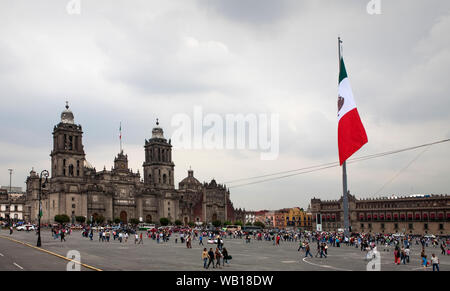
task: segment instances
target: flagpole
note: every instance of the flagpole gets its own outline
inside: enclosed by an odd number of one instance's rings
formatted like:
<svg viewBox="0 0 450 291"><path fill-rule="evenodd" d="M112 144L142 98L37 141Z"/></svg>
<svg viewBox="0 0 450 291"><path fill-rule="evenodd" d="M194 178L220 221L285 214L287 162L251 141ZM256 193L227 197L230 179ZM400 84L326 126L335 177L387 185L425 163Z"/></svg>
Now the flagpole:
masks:
<svg viewBox="0 0 450 291"><path fill-rule="evenodd" d="M349 235L349 216L348 201L347 180L346 165L346 161L344 161L342 167L343 188L343 205L344 225L344 235L347 236ZM338 37L338 44L339 64L339 71L342 57L341 47L342 43L342 41L340 37Z"/></svg>
<svg viewBox="0 0 450 291"><path fill-rule="evenodd" d="M121 126L121 121L120 123L120 153L122 153L122 141Z"/></svg>

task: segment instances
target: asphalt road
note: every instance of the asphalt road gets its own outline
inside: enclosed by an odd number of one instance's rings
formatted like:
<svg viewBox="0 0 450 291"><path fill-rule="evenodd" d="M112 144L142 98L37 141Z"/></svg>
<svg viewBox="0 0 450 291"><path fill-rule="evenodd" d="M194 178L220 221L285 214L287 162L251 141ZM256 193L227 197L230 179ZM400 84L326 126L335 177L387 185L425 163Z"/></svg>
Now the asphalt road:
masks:
<svg viewBox="0 0 450 291"><path fill-rule="evenodd" d="M29 271L33 270L50 271L65 271L69 262L65 260L49 254L19 243L2 238L0 238L0 271ZM84 267L80 266L80 270L88 270ZM72 267L74 263L70 263L70 267Z"/></svg>
<svg viewBox="0 0 450 291"><path fill-rule="evenodd" d="M135 245L133 238L124 243L112 240L108 242L99 242L97 233L92 241L82 237L80 232L75 231L72 235L66 237L67 241L54 240L49 231L42 231L42 248L63 256L73 249L81 254L80 262L104 270L138 270L203 271L203 264L200 257L204 246L198 246L198 241L192 241L192 249L187 249L179 240L176 244L173 237L168 243L158 243L145 237L143 245ZM281 246L274 246L272 242L256 241L246 244L244 240L238 239L225 239L225 246L233 257L229 266L224 267L220 270L245 271L301 271L366 270L367 262L365 258L365 253L353 247L329 248L329 258L304 258L304 251L297 252L298 243L292 242L281 242ZM66 270L67 261L57 257L5 239L0 237L0 270L22 270L15 263L25 270ZM411 263L406 265L394 265L392 250L385 252L380 248L381 260L381 270L399 270L403 271L414 270L422 270L420 263L420 247L414 245L411 252ZM17 240L35 245L37 237L34 232L14 232L10 237L8 231L2 230L0 234ZM441 261L441 270L450 270L450 256L440 256L440 249L428 247L426 251L428 256L433 252L437 254ZM315 245L312 244L311 252L315 255ZM204 245L208 248L215 245ZM89 270L82 266L81 270Z"/></svg>

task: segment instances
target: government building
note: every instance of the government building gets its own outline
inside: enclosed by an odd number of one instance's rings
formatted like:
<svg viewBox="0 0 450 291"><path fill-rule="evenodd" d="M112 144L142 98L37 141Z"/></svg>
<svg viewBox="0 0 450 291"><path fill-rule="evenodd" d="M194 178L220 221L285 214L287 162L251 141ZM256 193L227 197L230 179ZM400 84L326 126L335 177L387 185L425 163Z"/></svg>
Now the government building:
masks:
<svg viewBox="0 0 450 291"><path fill-rule="evenodd" d="M349 194L348 199L351 232L378 233L397 233L421 235L429 234L440 235L448 235L450 232L450 195L414 195L406 197L387 197L363 199L358 199L354 196ZM335 231L344 227L343 206L343 198L338 200L324 201L314 198L311 201L311 208L313 220L313 230L316 230L319 223L323 231Z"/></svg>
<svg viewBox="0 0 450 291"><path fill-rule="evenodd" d="M53 148L50 153L51 161L50 177L42 195L42 223L53 223L56 215L66 214L74 223L77 216L84 216L86 220L103 218L105 222L119 219L123 222L129 222L131 218L144 222L159 222L160 218L165 217L171 221L180 220L185 224L192 223L210 223L214 221L234 221L234 208L230 198L230 193L226 186L217 183L214 179L208 183L201 183L195 178L192 170L188 170L188 176L180 182L176 190L174 176L175 165L172 159L172 144L164 136L163 130L157 122L153 129L151 138L145 141L144 148L143 177L129 169L127 155L122 151L116 155L112 169L98 171L85 160L82 126L74 123L74 115L66 103L66 108L61 114L61 121L53 128ZM26 181L26 199L23 219L33 222L37 222L39 210L39 174L32 169Z"/></svg>

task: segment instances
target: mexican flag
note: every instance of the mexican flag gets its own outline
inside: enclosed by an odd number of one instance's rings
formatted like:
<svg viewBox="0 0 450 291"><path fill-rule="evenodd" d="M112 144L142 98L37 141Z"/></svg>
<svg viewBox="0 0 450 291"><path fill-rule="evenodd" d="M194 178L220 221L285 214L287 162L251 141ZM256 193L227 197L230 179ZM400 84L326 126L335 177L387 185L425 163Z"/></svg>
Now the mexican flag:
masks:
<svg viewBox="0 0 450 291"><path fill-rule="evenodd" d="M368 142L367 136L356 107L351 87L345 67L343 58L341 56L340 63L339 83L338 94L338 142L340 165L341 165L365 144Z"/></svg>

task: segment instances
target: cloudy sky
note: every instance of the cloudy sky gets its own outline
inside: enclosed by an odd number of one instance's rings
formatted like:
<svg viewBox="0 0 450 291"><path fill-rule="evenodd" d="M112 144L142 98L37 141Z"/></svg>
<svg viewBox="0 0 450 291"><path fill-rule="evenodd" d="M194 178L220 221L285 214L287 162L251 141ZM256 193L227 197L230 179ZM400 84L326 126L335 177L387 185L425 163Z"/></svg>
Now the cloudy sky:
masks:
<svg viewBox="0 0 450 291"><path fill-rule="evenodd" d="M75 122L83 126L86 159L98 169L110 168L119 149L118 128L122 120L124 150L129 156L130 167L142 173L143 147L158 117L168 139L176 129L170 122L177 113L193 115L194 106L200 106L205 114L280 114L279 136L280 152L276 160L262 161L258 150L236 150L176 149L173 154L177 183L187 175L187 170L191 165L200 181L215 179L220 182L337 161L337 35L344 39L344 57L360 114L370 141L355 156L372 154L450 138L450 2L446 0L419 1L381 0L381 15L369 15L366 10L367 0L330 1L262 0L169 0L115 1L81 0L81 14L68 14L66 7L69 0L47 1L0 0L0 93L1 103L0 126L0 185L9 185L8 168L14 168L13 185L22 186L32 166L38 171L50 168L51 134L67 99L75 116ZM432 146L405 170L398 173L420 154L419 150L348 165L349 190L359 197L368 197L422 193L449 193L450 143ZM341 169L333 168L327 170L230 190L235 207L250 209L273 209L296 206L307 207L311 198L338 199L342 192Z"/></svg>

